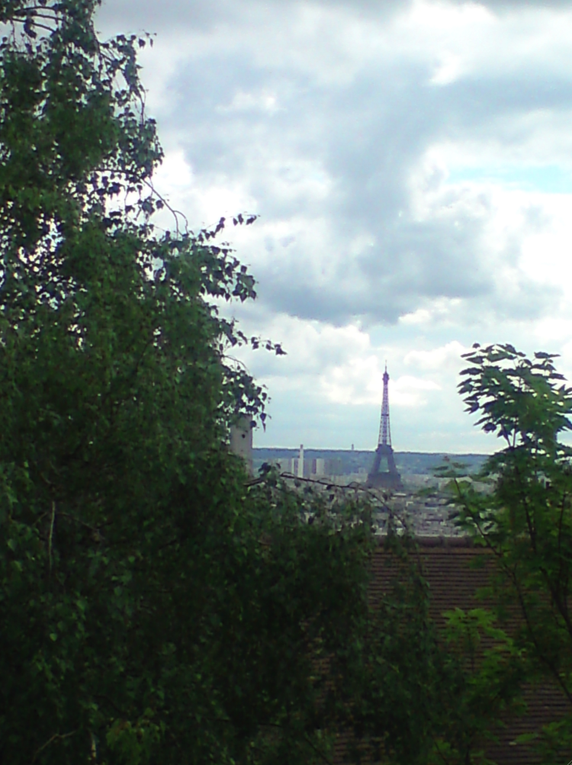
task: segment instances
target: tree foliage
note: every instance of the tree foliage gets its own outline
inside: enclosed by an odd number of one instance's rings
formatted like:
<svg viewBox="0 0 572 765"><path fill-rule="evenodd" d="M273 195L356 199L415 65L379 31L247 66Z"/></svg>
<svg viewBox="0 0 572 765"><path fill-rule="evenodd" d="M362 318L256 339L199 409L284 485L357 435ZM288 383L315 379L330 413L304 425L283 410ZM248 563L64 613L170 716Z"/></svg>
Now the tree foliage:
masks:
<svg viewBox="0 0 572 765"><path fill-rule="evenodd" d="M405 538L388 537L404 566L401 583L373 607L368 601L368 562L375 544L366 504L343 492L291 488L272 472L253 482L225 445L230 424L241 415L263 419L266 394L228 355L228 348L244 342L282 354L281 346L246 337L217 311L217 303L254 298L254 279L217 237L228 223L223 219L210 230L160 233L153 227L152 214L167 203L153 189L152 175L162 156L154 121L146 116L136 53L149 39L123 36L101 42L92 28L96 0L4 0L0 9L0 366L0 760L18 765L97 763L108 765L224 763L262 764L329 762L336 730L355 734L354 760L363 747L393 763L467 762L495 708L488 690L492 659L476 672L467 664L466 639L496 629L480 615L452 615L449 642L438 636L428 616L428 591ZM542 440L531 440L537 472L528 479L535 503L551 497L551 511L561 526L538 549L556 555L541 576L518 566L533 594L568 571L568 535L567 453L553 441L566 422L568 392L555 393L550 356L539 359L544 372L529 367L526 417L509 413L511 375L467 384L473 407L487 400L487 429L502 419L503 436L514 423L534 423L547 406L553 420L542 420ZM508 545L512 520L497 505L466 515L496 543ZM557 633L538 636L568 684L568 659L562 658L565 618L560 612ZM500 659L494 700L507 699L513 649ZM511 495L518 476L508 468L499 499ZM503 460L517 453L528 470L530 458L515 442ZM529 521L527 514L514 520L518 544ZM564 608L567 580L553 597ZM250 225L255 216L237 215L233 225ZM499 360L471 359L479 371ZM493 469L506 470L500 457ZM539 518L534 528L548 532Z"/></svg>
<svg viewBox="0 0 572 765"><path fill-rule="evenodd" d="M383 555L391 573L390 580L368 613L368 628L363 632L364 650L357 655L358 670L352 676L354 683L348 704L354 724L353 746L348 747L356 762L377 762L398 765L494 765L487 757L487 746L498 738L500 717L520 709L520 689L523 676L520 650L491 613L479 607L466 612L456 608L442 615L441 625L436 624L431 613L431 591L424 572L417 543L412 537L389 534Z"/></svg>
<svg viewBox="0 0 572 765"><path fill-rule="evenodd" d="M481 493L458 483L459 499L462 505L460 520L495 556L499 572L494 588L499 614L508 610L518 614L517 645L523 653L529 681L548 678L559 687L565 698L572 704L572 620L570 612L570 597L572 582L572 448L560 440L561 434L571 429L572 391L554 365L554 355L538 351L531 359L509 344L484 347L476 346L465 357L470 365L463 373L464 379L460 386L469 411L479 415L478 424L504 441L505 447L488 459L483 477L491 483L491 492ZM544 733L545 742L564 747L572 741L572 708L565 720L555 721Z"/></svg>
<svg viewBox="0 0 572 765"><path fill-rule="evenodd" d="M365 552L368 548L367 525L335 523L346 511L320 516L318 499L312 504L316 522L307 525L298 495L266 483L247 486L245 471L224 445L230 422L240 414L263 417L264 391L225 355L229 347L248 339L216 310L215 301L254 298L254 280L228 248L213 238L226 226L224 219L211 231L158 234L150 217L164 203L152 188L152 172L162 157L154 122L145 116L135 50L147 40L121 36L103 43L93 31L94 0L15 0L2 4L0 59L0 604L1 617L0 758L9 763L214 763L312 762L327 751L325 698L335 693L311 659L317 649L333 654L358 624L365 605ZM253 216L237 216L235 224L250 224Z"/></svg>

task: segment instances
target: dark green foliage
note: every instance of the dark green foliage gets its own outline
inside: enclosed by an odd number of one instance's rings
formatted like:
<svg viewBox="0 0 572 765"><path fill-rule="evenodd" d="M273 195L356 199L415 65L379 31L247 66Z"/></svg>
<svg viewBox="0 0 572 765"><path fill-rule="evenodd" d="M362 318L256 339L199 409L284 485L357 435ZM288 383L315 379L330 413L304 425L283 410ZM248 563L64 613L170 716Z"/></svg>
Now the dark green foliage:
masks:
<svg viewBox="0 0 572 765"><path fill-rule="evenodd" d="M0 45L0 761L16 765L99 763L105 765L234 763L265 765L329 762L335 730L356 732L358 746L397 764L468 760L485 725L507 697L509 660L488 690L491 660L470 667L459 634L491 631L491 623L453 615L449 645L437 635L428 617L428 592L407 540L390 538L403 562L403 581L372 609L368 603L368 561L374 545L367 507L341 492L290 488L271 472L254 482L225 447L230 423L241 415L264 418L265 392L225 355L230 346L246 342L282 354L280 346L247 337L217 312L216 301L253 298L255 281L226 245L215 244L226 223L222 219L214 230L156 235L151 214L166 203L152 189L152 172L162 156L153 121L145 116L135 50L148 40L121 36L104 43L93 33L92 16L97 0L8 0L0 8L6 34ZM544 428L538 459L557 456L558 474L545 463L532 484L543 498L565 484L565 454L550 448L565 409L549 397L555 421ZM542 576L549 581L569 564L558 554ZM554 544L567 544L565 520ZM233 225L251 224L254 216L236 216ZM502 522L486 520L498 537ZM558 656L560 635L550 650Z"/></svg>
<svg viewBox="0 0 572 765"><path fill-rule="evenodd" d="M214 231L157 237L148 218L161 201L150 188L151 173L161 156L153 122L144 116L135 55L136 39L121 37L104 44L94 36L91 19L95 2L3 3L7 34L0 46L0 557L0 760L11 763L216 763L312 762L327 750L324 673L315 669L315 649L331 655L358 626L365 604L365 556L369 544L366 524L346 525L343 531L325 514L319 523L306 524L299 495L264 484L247 487L244 469L225 447L229 423L240 414L263 417L264 393L242 369L227 362L226 349L247 339L217 312L212 300L253 298L253 279L226 247L212 240L226 225L222 219ZM236 216L236 225L252 223L252 216Z"/></svg>
<svg viewBox="0 0 572 765"><path fill-rule="evenodd" d="M486 748L499 732L500 714L519 710L520 688L523 674L520 651L488 612L478 608L467 612L457 609L445 614L445 624L438 628L429 615L431 592L426 581L415 542L407 537L390 535L386 541L385 561L391 572L390 583L368 614L367 628L363 632L364 650L354 653L355 665L351 674L351 698L347 699L355 738L348 748L354 761L405 765L492 765L486 756Z"/></svg>
<svg viewBox="0 0 572 765"><path fill-rule="evenodd" d="M369 623L364 635L364 650L356 654L359 669L351 703L355 724L356 742L353 748L354 756L390 763L426 763L438 732L437 700L440 653L436 631L429 617L429 593L417 561L415 546L410 539L389 535L386 544L386 563L393 572L391 584L382 594L369 613Z"/></svg>
<svg viewBox="0 0 572 765"><path fill-rule="evenodd" d="M532 680L547 677L560 688L565 697L572 703L572 620L570 612L570 595L572 584L572 450L558 438L562 432L571 429L572 392L554 366L554 355L537 352L531 360L510 345L483 347L476 346L466 357L471 366L463 372L465 379L460 388L469 410L480 415L479 423L487 431L495 433L505 441L506 447L488 459L483 476L492 484L492 492L480 494L465 485L457 485L462 509L460 521L494 553L500 572L494 588L501 615L511 609L517 613L520 626L515 639L526 660L528 677ZM572 740L572 711L564 722L555 721L557 735L547 729L545 738L562 747Z"/></svg>
<svg viewBox="0 0 572 765"><path fill-rule="evenodd" d="M503 726L503 717L515 716L523 711L522 695L523 669L522 652L489 611L479 608L464 611L457 608L445 614L447 620L441 645L442 655L441 674L438 684L439 721L437 728L441 733L434 746L431 763L460 763L475 765L495 765L487 756L487 747L497 740Z"/></svg>

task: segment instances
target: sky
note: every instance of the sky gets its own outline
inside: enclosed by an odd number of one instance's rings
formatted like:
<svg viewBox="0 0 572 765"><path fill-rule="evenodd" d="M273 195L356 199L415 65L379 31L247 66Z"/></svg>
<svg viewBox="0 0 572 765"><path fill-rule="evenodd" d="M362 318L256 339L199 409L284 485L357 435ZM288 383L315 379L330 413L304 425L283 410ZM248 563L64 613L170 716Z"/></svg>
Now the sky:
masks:
<svg viewBox="0 0 572 765"><path fill-rule="evenodd" d="M492 452L502 444L477 429L456 390L464 363L461 357L474 343L511 343L528 354L538 350L561 354L557 368L572 379L572 0L483 0L479 2L412 0L105 0L96 20L101 35L145 31L154 34L154 46L141 52L141 76L147 91L147 113L156 119L166 157L153 183L196 231L242 211L260 216L253 226L227 230L225 237L257 279L257 301L229 309L244 331L282 343L287 356L242 350L239 358L270 395L267 430L256 429L254 445L373 449L377 445L384 366L387 362L393 446L398 451ZM157 223L168 229L173 220L164 217Z"/></svg>

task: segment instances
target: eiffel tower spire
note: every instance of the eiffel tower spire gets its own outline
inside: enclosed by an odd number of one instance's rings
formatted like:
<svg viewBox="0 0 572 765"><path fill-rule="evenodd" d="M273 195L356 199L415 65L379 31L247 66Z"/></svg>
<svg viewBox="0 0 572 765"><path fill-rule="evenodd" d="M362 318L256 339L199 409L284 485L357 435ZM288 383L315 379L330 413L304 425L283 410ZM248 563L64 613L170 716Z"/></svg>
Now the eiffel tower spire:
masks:
<svg viewBox="0 0 572 765"><path fill-rule="evenodd" d="M396 468L393 450L391 443L391 436L389 406L389 376L386 363L383 378L383 392L379 436L372 470L368 475L367 486L375 488L383 488L396 490L403 488L400 475Z"/></svg>

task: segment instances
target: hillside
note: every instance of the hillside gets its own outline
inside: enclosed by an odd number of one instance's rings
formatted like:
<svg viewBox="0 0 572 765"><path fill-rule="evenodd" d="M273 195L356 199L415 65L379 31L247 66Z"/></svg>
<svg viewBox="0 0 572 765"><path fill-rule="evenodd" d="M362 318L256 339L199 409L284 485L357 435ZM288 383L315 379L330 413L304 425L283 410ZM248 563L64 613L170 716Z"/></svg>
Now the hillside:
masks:
<svg viewBox="0 0 572 765"><path fill-rule="evenodd" d="M410 475L432 475L434 469L443 463L443 459L447 457L453 461L463 463L470 474L478 472L487 455L477 454L455 454L412 452L395 452L395 458L397 469L403 476ZM337 466L336 473L345 475L353 473L368 472L371 467L374 456L374 450L354 450L312 449L304 449L304 460L323 459L329 460ZM300 450L289 448L253 448L253 465L255 473L264 462L271 463L280 460L297 458Z"/></svg>

